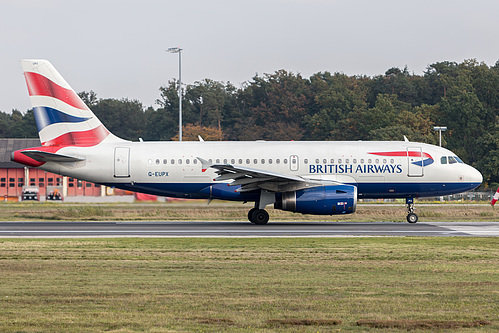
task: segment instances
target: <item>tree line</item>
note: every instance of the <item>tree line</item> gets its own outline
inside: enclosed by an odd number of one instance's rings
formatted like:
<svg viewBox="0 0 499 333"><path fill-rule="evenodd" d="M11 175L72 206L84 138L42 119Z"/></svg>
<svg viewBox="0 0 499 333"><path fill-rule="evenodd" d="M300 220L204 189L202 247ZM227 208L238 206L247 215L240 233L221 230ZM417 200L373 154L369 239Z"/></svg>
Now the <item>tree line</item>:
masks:
<svg viewBox="0 0 499 333"><path fill-rule="evenodd" d="M206 140L401 140L404 135L411 141L438 144L438 133L433 130L433 126L447 126L448 130L443 133L442 145L482 172L486 185L496 186L499 181L499 61L493 66L473 60L466 60L461 63L444 61L429 65L423 75L411 74L408 69L391 68L382 75L373 76L349 76L341 73L319 72L308 78L285 70L279 70L271 74L257 75L239 87L229 83L206 79L185 86L183 90L183 140L196 140L199 134ZM111 132L122 138L132 140L178 140L178 81L172 80L159 89L158 108L144 107L140 101L127 99L101 99L93 92L80 92L80 96ZM0 137L38 137L32 109L23 114L14 109L11 114L0 112Z"/></svg>

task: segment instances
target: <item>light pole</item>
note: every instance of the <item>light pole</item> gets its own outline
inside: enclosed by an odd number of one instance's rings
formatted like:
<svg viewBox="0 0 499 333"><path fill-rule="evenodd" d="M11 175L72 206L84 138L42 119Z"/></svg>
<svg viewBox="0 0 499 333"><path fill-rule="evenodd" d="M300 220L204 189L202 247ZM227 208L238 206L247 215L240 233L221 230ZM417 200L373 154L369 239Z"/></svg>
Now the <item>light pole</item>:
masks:
<svg viewBox="0 0 499 333"><path fill-rule="evenodd" d="M433 127L434 130L439 132L439 145L441 148L442 136L442 131L446 131L447 129L447 127L440 126L437 126Z"/></svg>
<svg viewBox="0 0 499 333"><path fill-rule="evenodd" d="M182 93L181 72L181 53L182 49L178 47L167 48L167 52L174 53L178 53L179 55L179 86L178 90L179 98L179 141L182 141Z"/></svg>

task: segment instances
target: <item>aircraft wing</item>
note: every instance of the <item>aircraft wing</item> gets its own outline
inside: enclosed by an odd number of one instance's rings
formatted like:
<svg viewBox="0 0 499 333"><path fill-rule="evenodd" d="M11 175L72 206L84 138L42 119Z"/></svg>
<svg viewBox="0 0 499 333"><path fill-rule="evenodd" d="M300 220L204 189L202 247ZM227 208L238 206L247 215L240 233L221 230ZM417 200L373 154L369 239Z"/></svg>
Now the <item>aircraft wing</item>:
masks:
<svg viewBox="0 0 499 333"><path fill-rule="evenodd" d="M306 179L299 176L281 174L268 171L240 166L224 165L217 164L208 166L217 170L218 177L213 180L220 181L232 180L228 185L233 186L240 185L241 187L236 191L241 192L247 192L261 189L273 192L283 192L296 190L328 184L339 184L336 182L329 182Z"/></svg>

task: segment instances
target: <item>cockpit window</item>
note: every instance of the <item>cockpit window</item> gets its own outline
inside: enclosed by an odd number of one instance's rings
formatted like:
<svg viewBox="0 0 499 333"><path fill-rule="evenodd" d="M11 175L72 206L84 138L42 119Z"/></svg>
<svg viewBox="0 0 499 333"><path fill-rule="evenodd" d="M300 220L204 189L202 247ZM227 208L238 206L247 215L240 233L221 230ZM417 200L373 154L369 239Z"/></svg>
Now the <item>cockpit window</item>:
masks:
<svg viewBox="0 0 499 333"><path fill-rule="evenodd" d="M459 157L455 156L442 156L441 159L441 164L452 164L459 163L464 164L464 163Z"/></svg>

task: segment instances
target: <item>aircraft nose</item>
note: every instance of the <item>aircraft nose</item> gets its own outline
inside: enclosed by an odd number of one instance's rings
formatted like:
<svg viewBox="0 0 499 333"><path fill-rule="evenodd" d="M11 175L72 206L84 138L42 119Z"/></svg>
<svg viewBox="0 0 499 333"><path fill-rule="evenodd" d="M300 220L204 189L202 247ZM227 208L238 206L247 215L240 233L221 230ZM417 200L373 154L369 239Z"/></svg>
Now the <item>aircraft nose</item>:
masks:
<svg viewBox="0 0 499 333"><path fill-rule="evenodd" d="M474 183L479 183L480 185L483 181L483 177L481 173L476 169L473 167L469 166L470 170L468 173L470 178L470 181Z"/></svg>

